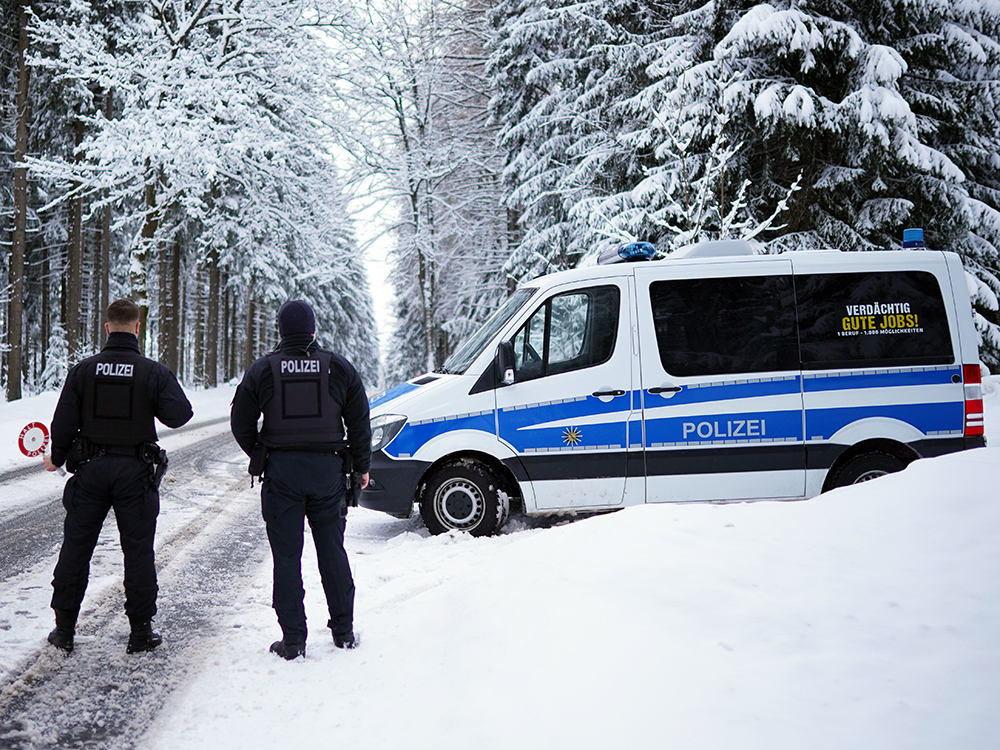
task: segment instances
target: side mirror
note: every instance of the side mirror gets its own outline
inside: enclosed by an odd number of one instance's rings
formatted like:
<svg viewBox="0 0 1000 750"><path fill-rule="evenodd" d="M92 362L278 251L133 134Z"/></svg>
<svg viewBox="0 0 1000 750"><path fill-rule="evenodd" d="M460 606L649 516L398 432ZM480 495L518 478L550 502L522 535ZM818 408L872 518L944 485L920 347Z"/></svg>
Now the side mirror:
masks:
<svg viewBox="0 0 1000 750"><path fill-rule="evenodd" d="M503 341L498 346L495 361L495 368L498 384L506 386L512 385L515 381L515 372L514 370L515 360L513 344L511 341Z"/></svg>

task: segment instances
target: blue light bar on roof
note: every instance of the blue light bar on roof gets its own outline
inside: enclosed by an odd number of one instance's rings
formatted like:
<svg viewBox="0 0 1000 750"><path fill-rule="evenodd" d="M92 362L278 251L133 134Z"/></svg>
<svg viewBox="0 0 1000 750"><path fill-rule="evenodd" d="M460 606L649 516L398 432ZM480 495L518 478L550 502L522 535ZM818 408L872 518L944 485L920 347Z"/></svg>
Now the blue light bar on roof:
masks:
<svg viewBox="0 0 1000 750"><path fill-rule="evenodd" d="M906 249L925 249L923 228L906 228L903 232L903 247Z"/></svg>
<svg viewBox="0 0 1000 750"><path fill-rule="evenodd" d="M597 261L599 265L603 265L624 262L631 262L651 259L656 253L656 248L652 243L646 242L631 242L603 251L599 256Z"/></svg>

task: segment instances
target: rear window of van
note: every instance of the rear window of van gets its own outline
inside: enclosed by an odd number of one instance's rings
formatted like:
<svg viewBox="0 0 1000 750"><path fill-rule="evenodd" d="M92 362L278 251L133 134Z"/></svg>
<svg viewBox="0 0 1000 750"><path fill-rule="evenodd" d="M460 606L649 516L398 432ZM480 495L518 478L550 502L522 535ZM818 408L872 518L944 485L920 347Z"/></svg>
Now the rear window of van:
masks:
<svg viewBox="0 0 1000 750"><path fill-rule="evenodd" d="M660 360L666 372L682 377L806 369L813 370L864 367L953 364L954 358L945 306L936 277L927 271L821 274L786 276L737 277L659 281L650 284L650 297Z"/></svg>
<svg viewBox="0 0 1000 750"><path fill-rule="evenodd" d="M801 356L803 369L823 369L860 367L953 364L954 357L946 310L938 281L932 273L921 271L853 273L800 275L795 277Z"/></svg>

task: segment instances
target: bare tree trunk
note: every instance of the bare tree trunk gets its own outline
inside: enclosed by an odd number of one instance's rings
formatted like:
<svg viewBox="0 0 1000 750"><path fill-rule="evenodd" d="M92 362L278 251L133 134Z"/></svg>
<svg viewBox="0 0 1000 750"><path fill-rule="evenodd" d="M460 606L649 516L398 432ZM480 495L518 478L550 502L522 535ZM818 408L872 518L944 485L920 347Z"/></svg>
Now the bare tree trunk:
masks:
<svg viewBox="0 0 1000 750"><path fill-rule="evenodd" d="M177 247L174 258L176 299L176 306L178 311L177 320L177 339L175 348L177 353L177 369L175 373L178 378L184 378L184 369L186 361L187 324L189 319L187 302L188 286L181 277L180 270L180 241L177 239Z"/></svg>
<svg viewBox="0 0 1000 750"><path fill-rule="evenodd" d="M206 299L204 283L204 264L200 262L196 265L195 286L193 296L194 300L194 345L193 349L194 381L199 385L205 385L205 345Z"/></svg>
<svg viewBox="0 0 1000 750"><path fill-rule="evenodd" d="M245 343L242 366L244 370L254 361L256 348L256 313L257 307L253 297L253 282L251 281L250 289L248 294Z"/></svg>
<svg viewBox="0 0 1000 750"><path fill-rule="evenodd" d="M51 282L49 277L50 269L50 259L47 251L42 253L40 273L41 277L40 339L40 361L39 372L44 372L47 367L52 315L51 309L51 295L50 290Z"/></svg>
<svg viewBox="0 0 1000 750"><path fill-rule="evenodd" d="M148 271L147 264L149 252L153 245L159 226L159 212L157 204L157 176L149 167L147 161L147 169L145 189L145 200L146 210L138 247L133 249L134 256L132 266L131 279L132 295L140 311L139 347L144 354L149 305L148 294Z"/></svg>
<svg viewBox="0 0 1000 750"><path fill-rule="evenodd" d="M209 278L208 305L205 338L205 386L214 387L218 384L218 361L220 290L219 256L217 248L213 247L209 254Z"/></svg>
<svg viewBox="0 0 1000 750"><path fill-rule="evenodd" d="M521 212L508 208L506 212L507 219L506 232L506 254L509 258L520 244L521 238L521 230L519 224ZM507 291L508 295L513 294L517 286L517 281L512 275L507 274Z"/></svg>
<svg viewBox="0 0 1000 750"><path fill-rule="evenodd" d="M159 301L158 310L159 323L157 341L157 360L169 367L168 361L170 356L167 350L167 340L168 330L170 326L171 310L168 290L169 286L169 278L168 269L169 263L169 250L165 247L159 255L157 264L158 278L158 297Z"/></svg>
<svg viewBox="0 0 1000 750"><path fill-rule="evenodd" d="M235 375L235 364L232 359L231 353L234 348L235 328L232 324L232 309L231 294L228 288L228 274L222 273L221 284L224 290L222 294L223 299L222 316L222 325L224 333L222 338L223 380L227 381Z"/></svg>
<svg viewBox="0 0 1000 750"><path fill-rule="evenodd" d="M110 302L110 261L112 212L110 204L106 203L102 210L100 253L100 312L98 316L100 321L101 329L107 321L106 312ZM113 89L108 89L105 94L104 109L105 118L111 120L113 113ZM105 189L103 196L106 200L109 196L109 190ZM99 334L98 339L98 345L102 342Z"/></svg>
<svg viewBox="0 0 1000 750"><path fill-rule="evenodd" d="M9 263L9 283L10 295L7 320L7 401L21 399L23 321L24 271L24 260L26 244L27 195L27 169L23 165L28 145L28 95L29 69L26 62L28 46L28 3L22 0L19 7L18 69L17 73L14 182L14 215Z"/></svg>
<svg viewBox="0 0 1000 750"><path fill-rule="evenodd" d="M159 290L160 305L158 345L159 343L159 360L173 372L178 373L179 357L180 324L179 307L179 281L180 240L175 238L174 242L163 245L159 266L160 279Z"/></svg>
<svg viewBox="0 0 1000 750"><path fill-rule="evenodd" d="M90 281L91 288L89 297L88 310L92 326L90 335L91 349L100 350L102 343L102 338L101 334L103 322L101 287L101 280L103 272L103 262L101 229L98 229L98 236L93 248Z"/></svg>
<svg viewBox="0 0 1000 750"><path fill-rule="evenodd" d="M230 345L230 377L234 377L242 371L240 357L243 350L243 338L246 332L238 325L239 315L238 297L235 292L231 292L230 297L230 326L228 330L233 332ZM237 330L240 330L240 337L236 335Z"/></svg>
<svg viewBox="0 0 1000 750"><path fill-rule="evenodd" d="M183 342L182 331L181 308L181 243L179 238L175 238L171 257L170 276L170 292L171 318L168 340L168 350L170 354L173 372L179 373L182 362L182 348Z"/></svg>
<svg viewBox="0 0 1000 750"><path fill-rule="evenodd" d="M78 194L69 203L69 231L65 277L66 298L64 323L69 360L71 364L79 360L82 348L81 339L82 268L83 260L83 198ZM73 122L74 134L74 142L77 146L82 142L84 131L84 123L78 118ZM71 189L77 189L81 186L74 181Z"/></svg>

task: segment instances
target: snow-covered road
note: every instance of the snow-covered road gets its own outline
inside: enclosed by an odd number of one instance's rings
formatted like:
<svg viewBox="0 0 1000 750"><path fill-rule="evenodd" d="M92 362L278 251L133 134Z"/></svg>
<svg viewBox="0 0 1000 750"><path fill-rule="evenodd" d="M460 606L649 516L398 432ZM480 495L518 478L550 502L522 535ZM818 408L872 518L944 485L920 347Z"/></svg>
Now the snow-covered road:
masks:
<svg viewBox="0 0 1000 750"><path fill-rule="evenodd" d="M78 625L77 650L68 657L46 646L43 635L51 626L48 584L58 548L63 513L59 497L42 496L31 509L0 521L4 588L0 603L9 635L14 629L8 616L18 619L20 638L9 639L3 648L5 685L0 696L0 737L5 748L68 747L129 747L143 733L169 693L198 663L189 656L217 620L217 609L238 599L248 570L256 570L267 553L255 493L249 489L239 449L226 432L228 424L218 422L187 433L188 445L171 452L171 467L161 492L161 514L157 538L157 560L161 593L157 626L170 634L170 647L136 658L123 654L128 626L122 613L121 560L113 519L105 525L92 565L91 582Z"/></svg>

